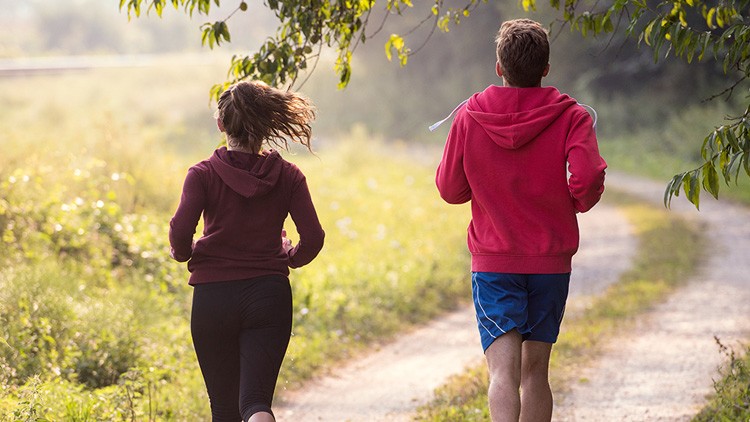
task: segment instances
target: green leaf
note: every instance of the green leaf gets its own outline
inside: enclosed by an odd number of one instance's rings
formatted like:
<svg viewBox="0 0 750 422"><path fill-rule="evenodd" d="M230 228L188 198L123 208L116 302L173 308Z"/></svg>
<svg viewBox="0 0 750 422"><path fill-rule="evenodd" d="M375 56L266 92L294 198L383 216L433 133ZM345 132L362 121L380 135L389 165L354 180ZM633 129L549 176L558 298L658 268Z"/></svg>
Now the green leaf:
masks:
<svg viewBox="0 0 750 422"><path fill-rule="evenodd" d="M347 63L343 65L341 70L339 74L339 83L338 83L336 88L341 89L345 88L348 84L350 80L351 76L351 66Z"/></svg>
<svg viewBox="0 0 750 422"><path fill-rule="evenodd" d="M651 39L651 34L653 30L654 25L656 24L656 20L652 20L646 27L643 31L642 33L643 35L643 39L648 46L652 46Z"/></svg>
<svg viewBox="0 0 750 422"><path fill-rule="evenodd" d="M718 174L713 164L714 163L706 163L702 171L703 175L703 188L708 192L714 196L714 198L718 199L719 187L719 183Z"/></svg>
<svg viewBox="0 0 750 422"><path fill-rule="evenodd" d="M732 149L736 151L740 151L742 149L739 144L739 141L732 127L730 126L726 126L724 132L724 137L728 142Z"/></svg>
<svg viewBox="0 0 750 422"><path fill-rule="evenodd" d="M699 170L695 170L688 172L688 177L684 179L683 186L687 199L696 206L697 210L699 207L700 193L700 189Z"/></svg>
<svg viewBox="0 0 750 422"><path fill-rule="evenodd" d="M718 132L715 130L708 135L704 140L701 149L701 156L704 161L708 160L713 153L716 149L716 140Z"/></svg>
<svg viewBox="0 0 750 422"><path fill-rule="evenodd" d="M214 47L213 46L213 27L209 24L207 23L202 26L202 33L201 42L204 47L208 42L210 48Z"/></svg>
<svg viewBox="0 0 750 422"><path fill-rule="evenodd" d="M603 28L605 32L610 33L614 31L614 26L612 21L610 17L608 16L607 16L604 21L604 23Z"/></svg>
<svg viewBox="0 0 750 422"><path fill-rule="evenodd" d="M679 196L681 186L686 173L680 173L682 174L675 175L672 179L668 184L664 194L664 204L666 208L670 208L671 204L671 200L673 196Z"/></svg>
<svg viewBox="0 0 750 422"><path fill-rule="evenodd" d="M385 53L388 60L391 61L392 57L391 49L395 49L399 57L401 57L405 45L404 40L400 35L396 34L391 34L389 40L385 44Z"/></svg>

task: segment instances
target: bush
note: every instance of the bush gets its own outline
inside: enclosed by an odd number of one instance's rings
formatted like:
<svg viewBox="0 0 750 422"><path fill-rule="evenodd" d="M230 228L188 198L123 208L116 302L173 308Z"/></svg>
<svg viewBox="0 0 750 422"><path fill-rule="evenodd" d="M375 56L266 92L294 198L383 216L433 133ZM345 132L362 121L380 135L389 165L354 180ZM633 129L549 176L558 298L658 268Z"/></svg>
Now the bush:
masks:
<svg viewBox="0 0 750 422"><path fill-rule="evenodd" d="M2 371L3 383L22 384L35 375L49 373L60 375L64 370L64 359L70 336L69 324L76 317L69 299L54 289L54 279L61 276L49 266L40 267L21 267L0 271L0 301L3 305L0 309L0 335L5 341L0 347L0 366L8 369Z"/></svg>
<svg viewBox="0 0 750 422"><path fill-rule="evenodd" d="M744 347L744 353L738 353L731 347L722 344L719 338L715 337L720 353L727 359L720 369L721 379L714 381L714 388L715 392L708 405L694 418L692 422L735 421L750 421L750 347Z"/></svg>
<svg viewBox="0 0 750 422"><path fill-rule="evenodd" d="M90 282L54 263L48 263L43 265L21 266L0 273L0 302L4 305L0 310L0 334L5 341L0 347L0 365L8 369L3 372L3 384L21 385L36 375L52 378L59 377L78 381L92 389L116 383L119 376L138 364L138 339L141 334L140 326L134 315L135 305L115 294L108 299L99 296L107 292L87 287Z"/></svg>

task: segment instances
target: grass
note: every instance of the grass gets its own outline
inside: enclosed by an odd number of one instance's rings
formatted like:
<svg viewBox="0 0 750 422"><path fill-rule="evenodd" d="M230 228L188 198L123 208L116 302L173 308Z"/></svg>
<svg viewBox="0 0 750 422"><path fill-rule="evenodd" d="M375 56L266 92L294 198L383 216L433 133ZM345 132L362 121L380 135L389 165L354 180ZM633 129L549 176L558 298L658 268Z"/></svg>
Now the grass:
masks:
<svg viewBox="0 0 750 422"><path fill-rule="evenodd" d="M693 418L693 422L723 422L746 421L750 420L750 353L748 348L742 353L737 353L734 349L723 344L716 338L717 344L726 361L720 372L721 377L713 383L715 392L711 397L708 404Z"/></svg>
<svg viewBox="0 0 750 422"><path fill-rule="evenodd" d="M25 253L0 276L1 291L0 332L8 344L0 364L9 369L0 403L0 414L14 421L18 412L33 412L52 419L66 419L70 405L93 420L126 417L130 414L162 420L192 420L206 418L207 402L190 343L188 326L190 289L185 285L186 269L162 259L158 251L165 251L167 214L140 209L136 214L124 213L114 200L103 205L110 213L89 213L86 204L95 202L98 183L86 185L93 198L75 190L60 190L57 201L41 203L44 209L58 209L72 201L69 196L86 198L75 217L60 221L60 233L81 228L81 249L58 262L39 265L57 252L46 235L23 244ZM401 157L395 145L386 150L353 138L345 146L320 150L318 157L289 155L306 174L327 238L325 249L313 263L290 274L295 298L293 336L279 382L279 391L298 384L316 372L410 326L455 306L467 294L464 270L469 260L464 248L466 207L445 208L434 188L432 168ZM48 192L41 188L19 190L7 198L11 209L22 199L34 221L19 220L19 215L9 215L10 220L33 227L54 226L47 218L62 218L56 213L36 212L34 194ZM123 227L125 247L112 244L89 228L103 224ZM114 264L110 258L120 250L138 252L129 265ZM128 226L145 218L148 224ZM179 190L162 194L180 196ZM118 274L107 281L108 274Z"/></svg>
<svg viewBox="0 0 750 422"><path fill-rule="evenodd" d="M116 69L0 80L0 104L3 108L0 169L0 420L207 420L208 401L189 337L190 290L185 267L167 259L167 228L188 166L209 155L218 142L206 89L223 75L214 75L212 67L167 68ZM445 207L434 188L433 157L415 161L405 145L385 144L363 131L352 131L338 147L329 139L319 143L317 156L295 151L284 155L305 172L320 218L327 233L325 249L313 263L290 274L295 298L294 333L279 381L279 392L409 326L451 308L467 295L464 270L469 262L464 248L467 207ZM291 219L287 231L294 237Z"/></svg>
<svg viewBox="0 0 750 422"><path fill-rule="evenodd" d="M639 242L639 247L632 266L620 279L593 302L585 311L574 317L565 320L557 343L553 349L550 371L554 388L558 391L576 380L576 369L597 356L605 342L634 321L634 317L651 308L687 280L700 263L707 244L700 227L695 224L676 217L663 209L642 203L624 194L609 194L606 200L621 208L634 228ZM486 394L488 376L484 364L456 377L437 390L433 401L419 410L417 421L484 421L489 419Z"/></svg>

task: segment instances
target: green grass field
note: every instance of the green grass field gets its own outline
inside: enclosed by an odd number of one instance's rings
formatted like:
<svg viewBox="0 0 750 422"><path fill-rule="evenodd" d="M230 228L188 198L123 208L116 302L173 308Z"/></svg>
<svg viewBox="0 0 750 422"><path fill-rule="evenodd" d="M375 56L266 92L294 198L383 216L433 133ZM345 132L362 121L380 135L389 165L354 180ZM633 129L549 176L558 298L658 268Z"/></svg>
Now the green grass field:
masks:
<svg viewBox="0 0 750 422"><path fill-rule="evenodd" d="M211 153L220 140L213 126L206 88L216 79L212 67L197 67L173 73L175 69L114 69L0 80L0 103L7 112L0 116L4 153L0 159L0 386L0 420L207 420L208 403L189 335L190 291L185 266L168 260L167 230L188 166ZM368 345L455 306L467 294L465 238L468 208L448 206L441 201L434 186L434 157L411 158L415 153L395 144L386 145L361 131L351 131L342 141L322 140L315 156L296 150L284 155L304 170L327 237L323 253L311 264L290 274L295 298L294 333L279 381L279 393ZM294 239L292 223L287 228Z"/></svg>

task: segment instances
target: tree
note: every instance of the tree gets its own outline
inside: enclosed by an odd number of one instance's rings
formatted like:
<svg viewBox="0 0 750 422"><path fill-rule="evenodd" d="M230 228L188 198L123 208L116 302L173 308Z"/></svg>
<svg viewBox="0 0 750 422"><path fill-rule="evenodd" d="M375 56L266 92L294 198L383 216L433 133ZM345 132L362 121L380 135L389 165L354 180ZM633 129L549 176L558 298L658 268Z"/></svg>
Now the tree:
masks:
<svg viewBox="0 0 750 422"><path fill-rule="evenodd" d="M562 12L562 22L585 35L623 31L652 49L654 61L671 54L684 60L689 64L696 60L712 59L722 63L725 75L735 70L738 75L735 81L716 97L724 95L731 96L735 89L750 76L750 26L746 21L750 16L747 0L721 0L717 2L700 0L610 0L587 9L580 0L567 0L561 5L559 0L550 0L550 4ZM743 170L750 177L750 102L742 114L728 118L726 123L715 128L703 141L701 148L702 164L697 168L675 175L665 188L664 205L669 206L671 199L682 191L695 206L699 206L701 188L718 198L721 176L726 184L737 180ZM535 0L523 0L523 8L535 9Z"/></svg>
<svg viewBox="0 0 750 422"><path fill-rule="evenodd" d="M264 0L264 4L275 14L279 21L276 34L270 37L253 55L233 55L229 68L229 81L214 86L210 92L215 99L230 84L246 78L257 78L273 85L294 85L301 74L311 66L313 70L325 46L336 51L335 71L339 80L339 88L345 88L352 73L351 58L357 47L381 31L386 19L421 10L426 15L415 27L429 25L430 34L436 30L447 32L486 0L463 0L460 7L448 7L445 0L431 0L427 8L415 7L410 0ZM557 10L558 23L587 36L624 33L652 50L655 62L672 54L690 64L696 61L713 60L722 63L725 75L737 75L717 97L730 96L750 75L750 0L606 0L589 3L579 0L549 0L550 6ZM742 173L750 177L750 101L744 111L728 119L706 136L700 149L703 162L699 167L675 175L665 188L664 203L669 207L672 197L682 193L698 208L702 189L718 198L721 178L727 184L738 180ZM213 6L219 6L221 0L120 0L120 9L126 9L129 17L154 10L160 17L165 7L181 8L192 16L195 12L207 16ZM212 48L232 40L227 22L238 12L247 12L249 7L245 0L231 0L237 2L237 7L223 19L202 24L202 42ZM409 57L421 48L411 49L405 39L408 34L389 34L384 46L387 60L397 59L401 65L406 65ZM524 10L536 10L536 0L521 0Z"/></svg>

